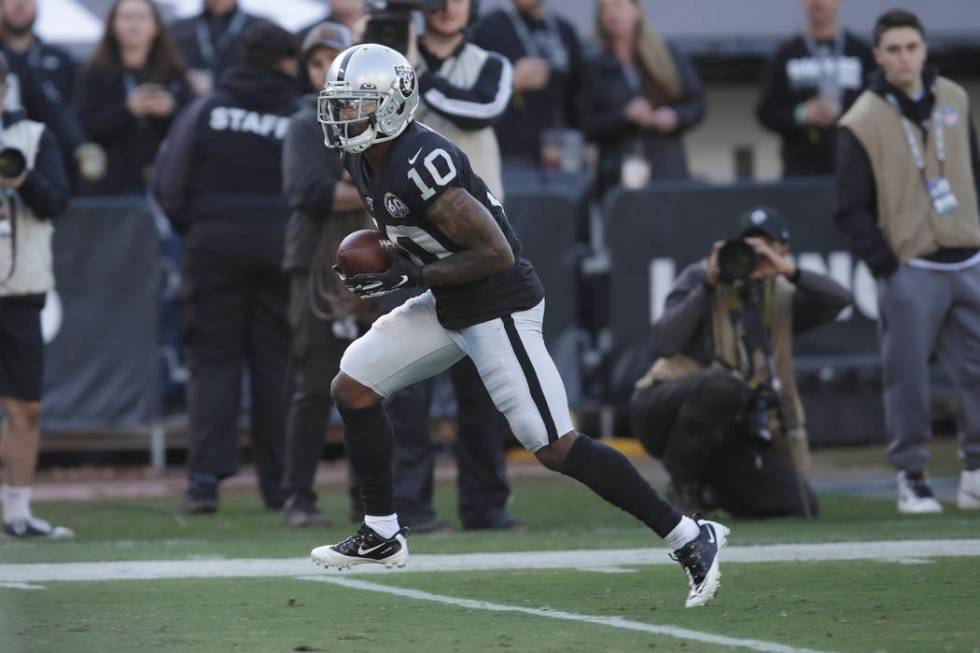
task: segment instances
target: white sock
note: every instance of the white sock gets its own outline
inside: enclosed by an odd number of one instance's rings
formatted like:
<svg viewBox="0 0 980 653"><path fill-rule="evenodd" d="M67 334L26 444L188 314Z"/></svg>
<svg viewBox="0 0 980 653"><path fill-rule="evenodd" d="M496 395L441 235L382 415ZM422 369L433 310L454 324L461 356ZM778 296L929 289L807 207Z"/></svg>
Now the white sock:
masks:
<svg viewBox="0 0 980 653"><path fill-rule="evenodd" d="M392 537L400 528L396 512L386 516L375 516L365 515L364 519L364 523L382 537L387 539Z"/></svg>
<svg viewBox="0 0 980 653"><path fill-rule="evenodd" d="M700 533L700 528L694 520L682 514L680 523L666 536L665 541L668 546L671 550L676 550L681 548L698 537Z"/></svg>
<svg viewBox="0 0 980 653"><path fill-rule="evenodd" d="M2 488L3 510L3 522L10 522L29 519L31 515L30 507L31 487L27 486L16 487L3 484Z"/></svg>

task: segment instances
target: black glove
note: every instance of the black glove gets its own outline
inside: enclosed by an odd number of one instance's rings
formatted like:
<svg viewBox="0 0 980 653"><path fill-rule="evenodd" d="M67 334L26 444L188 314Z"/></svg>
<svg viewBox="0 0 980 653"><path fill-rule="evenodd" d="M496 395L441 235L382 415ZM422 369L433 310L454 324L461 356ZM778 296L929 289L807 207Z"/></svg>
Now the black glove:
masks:
<svg viewBox="0 0 980 653"><path fill-rule="evenodd" d="M336 265L332 267L349 290L363 298L373 298L382 296L399 289L423 285L422 272L422 266L416 264L398 249L392 251L392 263L387 271L380 273L367 273L348 276L341 272Z"/></svg>

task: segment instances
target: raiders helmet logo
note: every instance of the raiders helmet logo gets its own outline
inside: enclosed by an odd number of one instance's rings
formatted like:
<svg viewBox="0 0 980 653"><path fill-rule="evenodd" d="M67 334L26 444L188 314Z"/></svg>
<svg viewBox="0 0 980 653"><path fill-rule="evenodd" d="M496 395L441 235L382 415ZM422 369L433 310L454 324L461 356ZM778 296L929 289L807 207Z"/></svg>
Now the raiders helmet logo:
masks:
<svg viewBox="0 0 980 653"><path fill-rule="evenodd" d="M416 74L414 68L410 66L395 66L395 72L399 79L399 89L404 97L411 95L415 87L415 78Z"/></svg>
<svg viewBox="0 0 980 653"><path fill-rule="evenodd" d="M394 218L404 218L409 214L410 210L403 200L389 191L385 196L384 201L387 212Z"/></svg>

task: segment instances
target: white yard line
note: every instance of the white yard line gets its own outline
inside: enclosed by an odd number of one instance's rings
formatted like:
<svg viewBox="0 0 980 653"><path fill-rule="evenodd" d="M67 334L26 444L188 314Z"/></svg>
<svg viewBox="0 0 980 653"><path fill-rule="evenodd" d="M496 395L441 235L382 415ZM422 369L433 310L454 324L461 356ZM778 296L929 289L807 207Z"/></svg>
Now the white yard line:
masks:
<svg viewBox="0 0 980 653"><path fill-rule="evenodd" d="M602 625L625 630L637 631L721 646L741 648L768 653L821 653L812 649L793 647L767 641L729 637L679 627L638 622L616 617L587 615L548 609L538 609L459 598L363 581L322 575L301 579L329 583L348 588L394 595L419 600L439 603L474 610L482 610L498 612L514 612L539 617Z"/></svg>
<svg viewBox="0 0 980 653"><path fill-rule="evenodd" d="M0 564L0 583L18 582L99 581L230 577L282 577L306 575L312 570L309 558L273 559L158 560L60 563ZM517 569L595 569L665 564L674 565L663 548L535 551L529 552L411 555L407 568L392 573L377 565L362 565L342 573L349 574L441 572L450 571L487 571ZM980 557L980 539L928 540L765 545L727 547L723 554L723 564L740 563L848 560L866 560L893 562L940 557Z"/></svg>

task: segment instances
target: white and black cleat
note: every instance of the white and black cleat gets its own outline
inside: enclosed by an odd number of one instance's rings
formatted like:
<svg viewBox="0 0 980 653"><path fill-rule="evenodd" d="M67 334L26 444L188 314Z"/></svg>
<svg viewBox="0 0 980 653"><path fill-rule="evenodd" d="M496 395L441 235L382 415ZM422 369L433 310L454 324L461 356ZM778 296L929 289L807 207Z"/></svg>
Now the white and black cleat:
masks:
<svg viewBox="0 0 980 653"><path fill-rule="evenodd" d="M408 557L408 548L404 534L408 529L403 527L390 538L384 538L368 526L362 523L357 533L336 544L317 547L311 551L311 558L314 563L326 568L348 569L353 566L368 563L382 564L387 568L404 567Z"/></svg>
<svg viewBox="0 0 980 653"><path fill-rule="evenodd" d="M703 606L714 597L720 586L720 550L725 546L730 530L721 524L707 520L697 520L700 531L699 536L671 554L670 557L680 563L688 576L690 590L685 604L687 608Z"/></svg>
<svg viewBox="0 0 980 653"><path fill-rule="evenodd" d="M10 522L4 522L2 529L3 534L9 537L20 539L36 538L53 539L71 539L76 535L70 528L59 526L53 526L45 520L32 516L26 519L15 520Z"/></svg>

